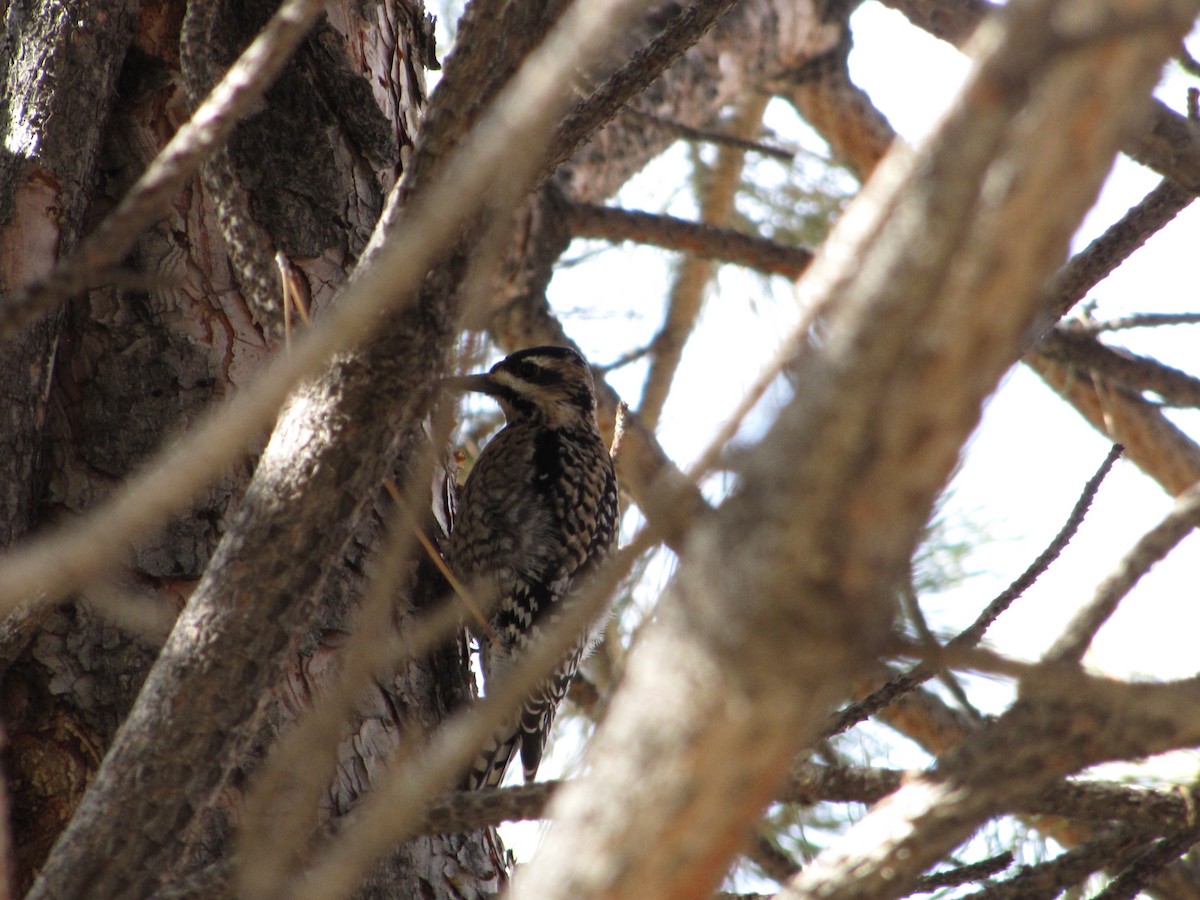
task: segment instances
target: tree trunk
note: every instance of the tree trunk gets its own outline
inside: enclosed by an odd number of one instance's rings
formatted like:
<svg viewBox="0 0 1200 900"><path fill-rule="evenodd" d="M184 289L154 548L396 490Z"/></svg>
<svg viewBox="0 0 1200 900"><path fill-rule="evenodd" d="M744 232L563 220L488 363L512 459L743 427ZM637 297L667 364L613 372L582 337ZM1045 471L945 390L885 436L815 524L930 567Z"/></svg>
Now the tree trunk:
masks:
<svg viewBox="0 0 1200 900"><path fill-rule="evenodd" d="M230 260L212 195L193 181L157 228L141 237L118 283L81 295L9 344L0 360L4 408L0 530L7 547L24 531L86 511L204 408L250 381L275 342L254 324ZM7 146L13 151L3 165L0 279L9 291L44 273L119 199L188 114L178 59L185 2L160 4L14 3L9 6L4 49ZM424 67L433 62L430 27L418 2L334 6L254 114L238 129L230 150L242 203L263 246L281 249L302 274L317 312L327 303L363 250L410 147L424 102ZM9 741L4 760L10 781L17 891L24 892L84 794L157 655L169 624L197 584L227 526L226 513L245 493L255 457L249 456L189 512L137 547L103 592L128 595L150 618L150 632L132 632L95 616L85 595L9 619L3 637L3 705ZM392 747L402 721L416 717L429 728L472 689L460 652L452 647L377 684L377 698L343 747L339 778L328 794L327 814L345 812ZM322 688L324 669L348 628L362 585L362 572L381 532L379 510L361 519L341 567L322 597L323 616L292 654L288 677L263 700L254 746L260 747ZM378 875L389 896L415 896L420 884L443 895L456 868L486 887L496 876L487 847L478 835L417 841L382 865ZM202 50L222 69L262 26L274 3L226 5ZM226 852L227 811L237 805L235 789L192 830L180 875Z"/></svg>

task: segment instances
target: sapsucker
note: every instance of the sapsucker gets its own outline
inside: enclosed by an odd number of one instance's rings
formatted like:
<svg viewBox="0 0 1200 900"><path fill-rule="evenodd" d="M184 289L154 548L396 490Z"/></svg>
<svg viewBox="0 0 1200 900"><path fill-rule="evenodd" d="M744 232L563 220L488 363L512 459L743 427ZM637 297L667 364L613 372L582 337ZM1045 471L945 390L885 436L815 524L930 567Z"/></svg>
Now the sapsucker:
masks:
<svg viewBox="0 0 1200 900"><path fill-rule="evenodd" d="M481 660L486 692L519 663L531 640L567 607L578 584L615 546L618 529L617 483L611 456L599 433L593 380L586 362L571 349L546 345L513 353L485 374L447 379L448 387L488 394L498 402L508 423L481 451L464 485L449 543L450 565L458 578L487 610L492 635L480 635ZM517 720L495 735L474 763L467 782L470 789L499 785L518 746L527 782L535 778L553 719L593 634L582 635L549 678L542 681L524 703Z"/></svg>

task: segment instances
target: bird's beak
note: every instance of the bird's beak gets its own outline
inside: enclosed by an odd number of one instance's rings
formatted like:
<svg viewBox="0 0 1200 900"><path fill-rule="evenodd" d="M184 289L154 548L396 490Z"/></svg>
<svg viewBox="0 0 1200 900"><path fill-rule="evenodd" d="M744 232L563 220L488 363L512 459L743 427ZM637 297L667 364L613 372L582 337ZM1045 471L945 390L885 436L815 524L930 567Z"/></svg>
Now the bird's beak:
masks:
<svg viewBox="0 0 1200 900"><path fill-rule="evenodd" d="M457 376L443 378L440 383L442 388L466 392L475 392L493 395L497 394L497 387L491 376L487 374L475 374L477 375Z"/></svg>

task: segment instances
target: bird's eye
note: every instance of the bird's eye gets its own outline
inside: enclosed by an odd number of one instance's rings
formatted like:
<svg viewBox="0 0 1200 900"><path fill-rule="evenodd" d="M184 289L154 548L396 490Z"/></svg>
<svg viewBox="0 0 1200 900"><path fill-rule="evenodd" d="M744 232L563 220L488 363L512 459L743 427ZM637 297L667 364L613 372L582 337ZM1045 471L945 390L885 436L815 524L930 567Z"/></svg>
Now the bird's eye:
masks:
<svg viewBox="0 0 1200 900"><path fill-rule="evenodd" d="M515 366L516 374L523 378L530 379L534 378L539 373L539 367L534 363L527 361L521 361Z"/></svg>

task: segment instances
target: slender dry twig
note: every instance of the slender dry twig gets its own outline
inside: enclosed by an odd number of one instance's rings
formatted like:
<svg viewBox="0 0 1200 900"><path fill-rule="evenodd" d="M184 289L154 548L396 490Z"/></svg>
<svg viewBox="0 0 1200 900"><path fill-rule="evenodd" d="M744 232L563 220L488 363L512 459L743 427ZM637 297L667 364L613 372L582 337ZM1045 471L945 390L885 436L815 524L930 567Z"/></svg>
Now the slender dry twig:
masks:
<svg viewBox="0 0 1200 900"><path fill-rule="evenodd" d="M1140 313L1107 320L1081 320L1072 322L1071 326L1087 333L1097 333L1147 327L1162 327L1167 326L1200 324L1200 313Z"/></svg>
<svg viewBox="0 0 1200 900"><path fill-rule="evenodd" d="M1164 179L1141 200L1068 262L1051 280L1047 288L1048 296L1054 299L1035 325L1035 335L1040 335L1048 326L1062 317L1100 281L1112 272L1156 233L1171 221L1195 199L1195 195L1169 179Z"/></svg>
<svg viewBox="0 0 1200 900"><path fill-rule="evenodd" d="M1165 518L1139 539L1114 570L1098 587L1093 600L1079 611L1045 656L1047 662L1079 662L1089 647L1097 631L1115 611L1119 603L1147 571L1165 556L1200 523L1200 483L1181 495Z"/></svg>
<svg viewBox="0 0 1200 900"><path fill-rule="evenodd" d="M925 647L935 651L942 649L926 620L911 581L903 587L900 597L905 614L916 630L918 639ZM948 668L941 668L937 673L939 679L958 704L961 709L977 721L982 720L982 715L970 700L958 679Z"/></svg>
<svg viewBox="0 0 1200 900"><path fill-rule="evenodd" d="M227 137L237 120L257 102L325 8L324 0L286 0L191 117L171 139L113 211L49 276L4 297L0 304L0 338L7 337L67 297L84 290L110 270L119 266L143 230L155 222L195 170Z"/></svg>
<svg viewBox="0 0 1200 900"><path fill-rule="evenodd" d="M624 353L611 362L600 365L594 365L592 369L602 377L617 369L633 363L645 357L650 351L649 345L635 348ZM618 405L627 407L623 400Z"/></svg>
<svg viewBox="0 0 1200 900"><path fill-rule="evenodd" d="M1003 591L987 605L974 622L948 643L947 649L957 649L976 645L991 624L1044 573L1070 542L1082 523L1103 481L1121 454L1122 448L1116 444L1109 452L1102 464L1088 481L1059 532L1031 564ZM836 716L827 733L827 737L841 733L880 711L917 687L934 674L934 669L924 664L919 664L911 669L896 676L864 698L849 705Z"/></svg>
<svg viewBox="0 0 1200 900"><path fill-rule="evenodd" d="M1044 573L1063 551L1080 527L1101 485L1123 452L1122 445L1113 445L1100 466L1086 484L1063 526L1034 562L982 611L975 621L959 636L963 644L974 644L978 642L991 624Z"/></svg>
<svg viewBox="0 0 1200 900"><path fill-rule="evenodd" d="M796 153L786 149L767 145L736 134L693 128L681 122L650 114L627 105L622 113L642 120L652 122L666 130L688 140L725 146L762 155L790 163L795 159Z"/></svg>

